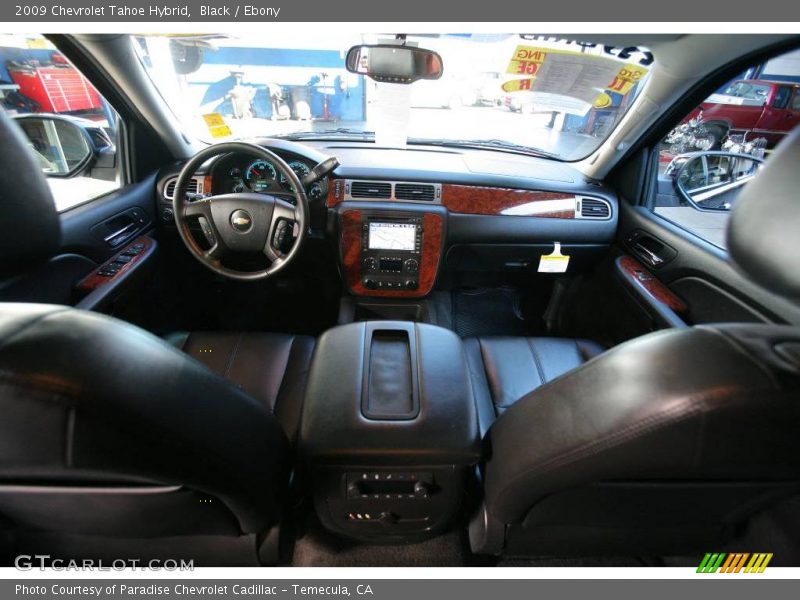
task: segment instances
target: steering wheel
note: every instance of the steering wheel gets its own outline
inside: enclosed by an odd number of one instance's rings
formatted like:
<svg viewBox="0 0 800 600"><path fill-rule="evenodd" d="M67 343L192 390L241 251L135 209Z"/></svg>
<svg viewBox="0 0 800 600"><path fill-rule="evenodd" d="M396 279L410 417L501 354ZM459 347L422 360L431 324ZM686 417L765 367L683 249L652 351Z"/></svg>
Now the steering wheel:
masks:
<svg viewBox="0 0 800 600"><path fill-rule="evenodd" d="M228 278L239 280L258 280L274 275L287 266L297 255L306 237L309 217L308 200L303 185L298 177L285 161L273 152L257 145L243 142L227 142L214 145L202 150L189 160L180 172L174 189L173 208L176 225L181 238L193 256L209 269ZM271 162L290 184L293 191L274 194L243 192L201 197L190 201L186 193L188 182L200 166L213 157L234 152L248 154ZM261 252L272 262L267 268L256 271L243 271L227 267L222 264L223 257L238 252ZM190 231L190 219L196 217L210 248L205 251L197 242ZM279 197L295 197L296 207Z"/></svg>

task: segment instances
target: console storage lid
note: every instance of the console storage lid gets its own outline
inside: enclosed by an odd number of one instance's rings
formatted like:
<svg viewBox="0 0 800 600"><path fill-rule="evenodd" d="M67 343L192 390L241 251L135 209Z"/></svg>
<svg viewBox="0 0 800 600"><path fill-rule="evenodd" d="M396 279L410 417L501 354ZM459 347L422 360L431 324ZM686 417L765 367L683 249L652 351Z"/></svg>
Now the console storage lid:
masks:
<svg viewBox="0 0 800 600"><path fill-rule="evenodd" d="M310 464L371 465L469 465L477 463L480 457L480 442L475 405L461 341L453 332L436 326L407 322L378 321L348 324L329 330L318 341L308 379L300 438L300 453Z"/></svg>

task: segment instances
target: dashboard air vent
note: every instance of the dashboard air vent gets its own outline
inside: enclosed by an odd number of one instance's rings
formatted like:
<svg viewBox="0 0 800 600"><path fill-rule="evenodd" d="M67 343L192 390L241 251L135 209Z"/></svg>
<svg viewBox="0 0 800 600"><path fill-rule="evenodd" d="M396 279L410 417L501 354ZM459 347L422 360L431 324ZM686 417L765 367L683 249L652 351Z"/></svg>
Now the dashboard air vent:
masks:
<svg viewBox="0 0 800 600"><path fill-rule="evenodd" d="M385 182L355 181L351 183L350 194L352 198L364 198L387 199L391 198L392 193L392 188L391 183Z"/></svg>
<svg viewBox="0 0 800 600"><path fill-rule="evenodd" d="M424 201L431 202L435 201L435 186L426 184L417 184L397 183L395 186L395 199L400 200Z"/></svg>
<svg viewBox="0 0 800 600"><path fill-rule="evenodd" d="M165 197L171 200L174 196L175 187L177 182L177 177L168 181L165 187L164 193ZM190 179L187 185L187 193L197 193L198 189L198 183L197 179L192 178L194 179Z"/></svg>
<svg viewBox="0 0 800 600"><path fill-rule="evenodd" d="M606 219L610 217L610 207L608 203L602 200L585 197L581 199L581 207L580 214L582 218L587 218Z"/></svg>

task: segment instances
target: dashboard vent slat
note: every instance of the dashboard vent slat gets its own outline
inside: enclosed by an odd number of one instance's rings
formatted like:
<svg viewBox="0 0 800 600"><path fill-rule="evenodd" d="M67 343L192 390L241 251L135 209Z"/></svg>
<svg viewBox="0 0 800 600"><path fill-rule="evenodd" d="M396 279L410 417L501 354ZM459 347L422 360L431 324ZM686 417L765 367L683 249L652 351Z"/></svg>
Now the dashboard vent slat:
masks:
<svg viewBox="0 0 800 600"><path fill-rule="evenodd" d="M606 219L610 217L610 208L607 202L598 199L590 198L582 198L581 203L581 217L586 218Z"/></svg>
<svg viewBox="0 0 800 600"><path fill-rule="evenodd" d="M398 183L395 187L395 198L398 200L409 200L433 202L435 199L435 188L433 185L423 184L412 184Z"/></svg>
<svg viewBox="0 0 800 600"><path fill-rule="evenodd" d="M392 187L390 183L382 182L356 181L351 183L350 194L353 198L389 199L392 195Z"/></svg>
<svg viewBox="0 0 800 600"><path fill-rule="evenodd" d="M164 192L165 197L170 200L174 198L174 193L177 181L177 177L167 182ZM192 178L194 179L190 179L187 185L187 193L197 193L198 189L198 183L197 179Z"/></svg>

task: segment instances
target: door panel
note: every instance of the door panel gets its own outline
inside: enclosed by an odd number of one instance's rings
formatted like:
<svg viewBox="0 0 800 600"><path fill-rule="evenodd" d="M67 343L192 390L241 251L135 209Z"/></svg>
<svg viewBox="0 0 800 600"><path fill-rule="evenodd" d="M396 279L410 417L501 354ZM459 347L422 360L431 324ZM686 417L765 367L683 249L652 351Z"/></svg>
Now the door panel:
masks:
<svg viewBox="0 0 800 600"><path fill-rule="evenodd" d="M4 282L0 289L0 300L5 301L54 303L68 305L76 305L85 294L77 289L77 284L93 273L102 265L116 256L135 240L151 231L155 222L155 173L138 182L60 214L62 237L60 251L46 263L11 281ZM105 289L105 294L97 294L98 302L81 304L83 308L107 309L116 298L129 293L143 278L133 276L133 268L127 268L124 278L117 279ZM138 260L135 271L144 270L150 261Z"/></svg>
<svg viewBox="0 0 800 600"><path fill-rule="evenodd" d="M62 251L66 253L77 253L86 256L99 264L114 255L124 243L147 231L153 227L155 222L155 204L156 174L152 173L141 182L127 186L91 202L61 214L62 230ZM115 236L115 232L122 232Z"/></svg>
<svg viewBox="0 0 800 600"><path fill-rule="evenodd" d="M674 251L674 255L657 266L650 264L646 265L648 272L685 304L687 308L682 317L689 325L717 322L770 322L800 324L800 307L767 291L746 279L729 261L726 252L662 218L643 207L635 207L626 202L620 202L620 217L617 244L624 253L641 258L635 246L636 232L643 233Z"/></svg>

